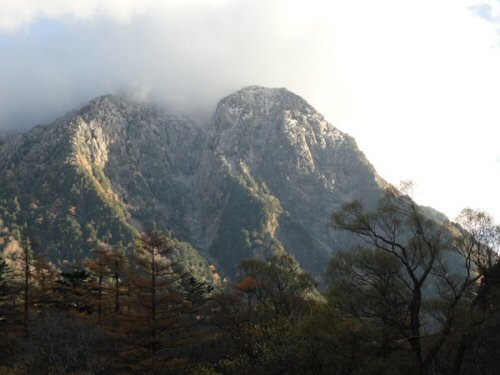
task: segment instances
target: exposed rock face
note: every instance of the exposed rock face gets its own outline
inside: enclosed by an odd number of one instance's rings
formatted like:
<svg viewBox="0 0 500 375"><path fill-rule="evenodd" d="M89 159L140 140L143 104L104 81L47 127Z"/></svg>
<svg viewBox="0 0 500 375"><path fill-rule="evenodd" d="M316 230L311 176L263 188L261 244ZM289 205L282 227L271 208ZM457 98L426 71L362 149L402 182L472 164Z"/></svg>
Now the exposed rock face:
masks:
<svg viewBox="0 0 500 375"><path fill-rule="evenodd" d="M221 100L215 112L212 123L211 147L230 175L236 177L250 175L259 186L264 187L266 194L276 198L281 208L280 213L275 215L278 222L276 237L300 262L307 269L317 273L322 270L332 251L352 240L339 233L334 233L328 226L330 214L344 202L354 199L361 199L370 203L378 200L385 182L379 177L363 154L357 147L353 138L337 129L303 99L285 89L270 89L252 86L239 91Z"/></svg>
<svg viewBox="0 0 500 375"><path fill-rule="evenodd" d="M193 189L198 171L204 146L206 142L204 134L191 120L178 117L153 108L141 106L116 97L107 96L94 100L79 113L94 130L91 142L99 144L103 151L98 153L107 159L102 167L105 174L109 179L113 190L118 194L125 205L134 223L146 224L155 222L185 238L189 237L188 229L194 208Z"/></svg>
<svg viewBox="0 0 500 375"><path fill-rule="evenodd" d="M192 122L155 109L138 105L113 96L105 96L95 99L82 109L50 125L37 127L27 134L10 139L0 145L0 217L5 223L28 226L30 235L37 239L39 252L48 252L52 260L73 262L89 255L90 247L88 240L95 230L98 238L113 243L130 243L144 224L156 222L163 228L179 233L178 238L183 237L184 220L191 203L191 176L197 171L204 142L203 134ZM187 243L179 242L178 253L173 255L187 268L192 268L200 279L209 279L213 275L206 260Z"/></svg>
<svg viewBox="0 0 500 375"><path fill-rule="evenodd" d="M80 110L49 126L37 127L27 134L0 143L0 198L6 208L17 195L23 219L39 237L42 246L52 251L55 257L73 259L85 255L89 223L97 228L99 237L111 233L114 241L127 241L137 235L137 230L152 223L172 232L180 239L189 242L207 257L217 262L230 275L234 275L239 261L249 256L291 252L307 270L320 275L332 252L352 240L328 228L330 213L346 201L356 198L371 202L378 201L385 183L358 149L354 140L331 125L303 99L285 89L270 89L251 86L220 100L208 129L201 129L188 119L111 96L98 97Z"/></svg>

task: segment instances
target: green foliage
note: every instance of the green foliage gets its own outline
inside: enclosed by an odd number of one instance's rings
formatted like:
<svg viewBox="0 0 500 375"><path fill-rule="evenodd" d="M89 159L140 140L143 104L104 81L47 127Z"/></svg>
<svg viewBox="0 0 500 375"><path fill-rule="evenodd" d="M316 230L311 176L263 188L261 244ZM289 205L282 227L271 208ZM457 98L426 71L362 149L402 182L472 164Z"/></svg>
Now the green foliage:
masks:
<svg viewBox="0 0 500 375"><path fill-rule="evenodd" d="M261 188L252 180L242 178L241 180L231 180L224 210L221 217L221 221L215 241L211 245L210 252L220 259L224 269L233 277L236 272L235 266L241 259L253 257L264 257L272 255L280 255L284 253L282 246L275 240L272 234L277 224L276 220L281 211L278 201L270 195L262 194Z"/></svg>
<svg viewBox="0 0 500 375"><path fill-rule="evenodd" d="M174 243L172 252L170 257L176 265L178 273L183 274L190 274L197 280L212 286L220 286L221 283L220 276L216 276L215 268L212 270L206 259L194 248L189 243L177 240L178 239L173 238Z"/></svg>
<svg viewBox="0 0 500 375"><path fill-rule="evenodd" d="M427 374L432 370L442 371L449 366L444 364L443 358L455 355L455 373L458 373L465 360L463 343L474 326L479 323L476 319L478 298L481 294L478 282L499 262L498 249L500 230L487 215L467 209L459 218L461 223L436 222L426 217L418 205L408 196L394 189L389 189L375 211L366 212L360 202L350 202L332 216L333 227L359 236L371 247L337 254L330 266L331 299L346 316L370 327L375 333L373 341L377 341L383 358L398 352L411 353L409 358L417 374ZM458 352L450 355L449 346L453 347L457 340L462 343Z"/></svg>
<svg viewBox="0 0 500 375"><path fill-rule="evenodd" d="M5 260L0 256L0 300L1 300L9 294L10 290L11 274L11 270L8 266Z"/></svg>
<svg viewBox="0 0 500 375"><path fill-rule="evenodd" d="M10 176L9 182L16 185L17 195L13 197L4 190L0 190L0 214L4 219L6 227L11 230L18 226L27 225L33 238L37 239L40 243L38 247L42 252L48 252L53 261L61 262L65 260L74 261L88 255L91 249L90 243L86 241L89 235L103 240L107 233L112 233L112 243L122 242L130 242L135 235L135 231L126 221L122 205L119 201L100 192L96 187L96 182L83 170L71 167L66 163L61 162L56 168L39 173L35 170L32 175L26 173L21 166L18 174ZM101 170L95 170L105 186L107 180ZM92 233L88 232L87 223L99 223L99 225L93 224Z"/></svg>
<svg viewBox="0 0 500 375"><path fill-rule="evenodd" d="M322 297L311 279L285 251L275 235L282 210L279 201L271 195L267 187L254 179L243 161L236 165L214 207L221 220L208 253L217 257L233 282L223 283L215 269L185 240L190 232L182 212L186 203L185 184L173 178L178 167L158 147L122 148L131 156L122 167L119 158L95 161L85 138L91 130L83 127L84 136L72 130L58 134L41 127L32 134L14 139L0 154L0 230L7 242L17 238L21 247L16 259L0 260L0 372L10 373L214 374L316 374L362 375L371 374L472 374L498 369L500 289L497 249L499 231L487 216L472 210L464 211L460 225L430 220L409 197L392 190L371 213L358 202L349 203L332 216L335 227L364 238L369 246L338 252L330 264L326 277L329 289ZM291 219L285 224L301 247L317 247L304 224ZM147 226L155 222L177 234L153 231L142 236L130 223L132 218ZM60 271L39 256L46 252L67 269ZM463 261L462 273L448 266L452 262ZM38 134L47 131L47 144L39 145ZM68 139L51 142L62 134ZM322 260L311 255L311 264ZM235 266L242 257L250 258ZM162 167L170 173L157 173Z"/></svg>
<svg viewBox="0 0 500 375"><path fill-rule="evenodd" d="M356 317L367 321L371 324L382 327L387 330L395 331L388 340L396 341L404 331L408 316L408 305L411 297L408 293L405 284L405 277L397 258L387 253L377 249L359 248L348 251L339 251L333 258L329 265L326 276L326 280L331 287L328 296L331 304L335 306L346 316Z"/></svg>
<svg viewBox="0 0 500 375"><path fill-rule="evenodd" d="M253 259L242 261L240 267L244 276L241 282L236 285L236 288L247 295L247 301L254 300L260 304L266 309L271 309L265 314L276 317L281 316L289 317L294 314L302 314L307 307L306 300L314 295L314 284L310 276L302 271L296 261L290 256L273 256L264 261Z"/></svg>

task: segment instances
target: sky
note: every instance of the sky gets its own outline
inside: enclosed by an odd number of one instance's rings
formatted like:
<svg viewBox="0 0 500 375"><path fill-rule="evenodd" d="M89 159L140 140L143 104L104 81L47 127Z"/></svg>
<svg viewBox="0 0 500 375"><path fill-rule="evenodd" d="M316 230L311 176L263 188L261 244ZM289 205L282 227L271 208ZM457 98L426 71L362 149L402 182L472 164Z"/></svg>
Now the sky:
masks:
<svg viewBox="0 0 500 375"><path fill-rule="evenodd" d="M219 99L247 85L285 87L303 97L339 129L352 135L382 177L392 183L410 179L416 182L415 198L419 204L431 206L454 218L464 206L486 210L500 223L500 94L500 0L164 0L0 0L0 133L24 131L39 123L48 123L100 95L112 93L149 101L192 116L202 123L208 119Z"/></svg>

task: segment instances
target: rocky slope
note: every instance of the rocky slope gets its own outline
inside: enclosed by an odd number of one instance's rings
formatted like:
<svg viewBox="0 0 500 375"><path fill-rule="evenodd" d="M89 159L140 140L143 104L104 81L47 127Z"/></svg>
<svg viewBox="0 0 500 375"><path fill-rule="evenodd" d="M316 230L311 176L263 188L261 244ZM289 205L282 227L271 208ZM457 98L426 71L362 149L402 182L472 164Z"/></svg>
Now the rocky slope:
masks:
<svg viewBox="0 0 500 375"><path fill-rule="evenodd" d="M0 219L3 223L4 245L9 243L9 230L15 225L26 227L30 236L35 239L35 251L46 253L56 263L77 262L91 251L89 238L93 236L110 243L130 243L144 227L156 221L163 228L170 230L184 229L181 207L188 207L189 176L197 167L201 153L195 154L203 135L189 120L178 118L153 108L144 107L113 96L104 96L93 100L89 105L48 126L38 126L28 133L4 141L0 146ZM176 256L186 268L194 270L200 279L211 279L213 275L208 263L189 243L179 242Z"/></svg>
<svg viewBox="0 0 500 375"><path fill-rule="evenodd" d="M352 239L331 230L328 224L331 212L348 200L361 199L368 203L378 201L385 183L376 173L374 169L357 146L353 138L337 129L302 98L285 89L270 89L253 86L239 91L221 100L216 109L210 128L210 151L204 159L203 170L207 172L207 186L221 186L213 180L220 179L213 171L225 171L233 180L250 181L255 195L261 197L270 213L267 219L267 232L295 256L306 269L319 274L335 249L347 245ZM243 210L233 212L230 222L234 222L244 215ZM218 203L212 202L211 212Z"/></svg>
<svg viewBox="0 0 500 375"><path fill-rule="evenodd" d="M6 223L26 224L39 240L39 247L49 251L54 259L77 259L88 254L86 238L94 230L103 238L128 242L143 228L155 223L188 244L190 264L208 271L207 259L218 264L228 275L235 275L240 259L257 255L292 253L307 271L320 274L333 251L353 240L328 228L329 215L344 202L356 198L370 203L378 200L385 184L358 148L353 138L335 128L303 99L285 89L271 89L253 86L243 89L221 100L208 127L202 130L188 119L112 96L97 97L85 107L50 125L36 127L29 133L3 141L0 145L0 215Z"/></svg>

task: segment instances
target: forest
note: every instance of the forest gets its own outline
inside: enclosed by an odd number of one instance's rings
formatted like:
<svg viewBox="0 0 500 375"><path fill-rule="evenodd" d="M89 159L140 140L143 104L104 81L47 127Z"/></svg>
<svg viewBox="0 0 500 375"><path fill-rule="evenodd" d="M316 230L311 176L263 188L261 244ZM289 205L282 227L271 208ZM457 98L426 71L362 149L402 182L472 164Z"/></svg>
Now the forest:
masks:
<svg viewBox="0 0 500 375"><path fill-rule="evenodd" d="M36 238L30 237L28 227L14 226L7 235L18 243L18 252L4 252L0 261L0 374L184 374L188 375L265 374L495 374L500 365L500 267L499 263L500 229L486 213L466 208L455 222L433 220L427 217L408 195L389 189L376 208L367 209L358 201L349 202L331 215L331 230L352 232L360 240L351 247L336 251L320 280L303 271L293 257L285 255L246 259L239 264L238 278L213 283L200 280L179 264L173 256L177 243L165 232L153 227L129 244L111 244L93 237L87 238L92 256L57 268L42 251L32 251Z"/></svg>

